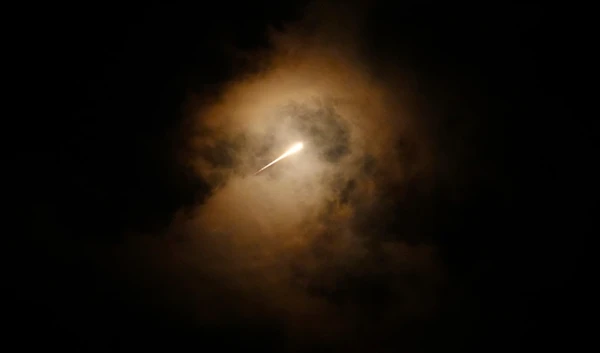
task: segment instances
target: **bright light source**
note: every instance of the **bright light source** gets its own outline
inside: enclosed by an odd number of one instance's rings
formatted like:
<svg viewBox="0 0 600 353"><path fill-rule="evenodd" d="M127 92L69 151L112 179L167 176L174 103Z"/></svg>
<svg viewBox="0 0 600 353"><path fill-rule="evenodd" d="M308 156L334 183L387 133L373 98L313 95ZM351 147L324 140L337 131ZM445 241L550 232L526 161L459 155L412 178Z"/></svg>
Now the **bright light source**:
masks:
<svg viewBox="0 0 600 353"><path fill-rule="evenodd" d="M300 142L294 145L285 152L279 157L259 170L253 175L255 175L266 169L276 163L292 154L293 154L303 149L303 144L304 143Z"/></svg>

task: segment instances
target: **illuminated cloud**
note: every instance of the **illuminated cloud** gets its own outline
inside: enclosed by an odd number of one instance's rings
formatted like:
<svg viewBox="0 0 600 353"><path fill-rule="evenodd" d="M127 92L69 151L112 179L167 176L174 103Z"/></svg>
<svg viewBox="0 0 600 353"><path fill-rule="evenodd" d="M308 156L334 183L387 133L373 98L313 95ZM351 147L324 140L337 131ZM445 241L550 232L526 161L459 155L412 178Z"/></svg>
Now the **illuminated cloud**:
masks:
<svg viewBox="0 0 600 353"><path fill-rule="evenodd" d="M402 77L390 70L389 82L373 77L366 57L360 53L360 27L346 25L353 22L341 16L339 23L322 22L322 9L281 32L272 32L270 51L250 55L256 62L256 70L224 85L217 99L211 101L189 98L186 126L190 128L182 137L185 163L192 167L197 177L211 184L210 195L191 208L183 209L175 217L166 237L173 258L185 264L183 268L173 267L172 272L186 271L193 274L180 281L184 283L211 279L220 296L206 296L207 289L196 289L205 309L232 311L239 317L268 318L283 323L291 340L309 335L319 341L328 332L351 333L368 312L380 310L385 319L401 322L426 315L434 309L435 296L442 282L433 247L423 242L411 245L403 240L403 224L387 227L395 218L395 195L389 191L414 187L415 180L425 190L433 179L431 147L426 131L412 112L410 91L397 84ZM251 175L297 141L304 141L304 151L280 162L256 176ZM413 227L406 225L406 235L415 236ZM378 299L368 298L369 290L382 297Z"/></svg>

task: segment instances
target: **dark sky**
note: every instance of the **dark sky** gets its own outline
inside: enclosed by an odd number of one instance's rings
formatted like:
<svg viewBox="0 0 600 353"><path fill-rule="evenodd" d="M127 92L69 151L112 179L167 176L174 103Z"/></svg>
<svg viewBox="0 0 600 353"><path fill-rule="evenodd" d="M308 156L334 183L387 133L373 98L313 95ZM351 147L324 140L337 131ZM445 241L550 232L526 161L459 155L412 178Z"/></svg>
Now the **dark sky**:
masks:
<svg viewBox="0 0 600 353"><path fill-rule="evenodd" d="M67 351L177 351L224 349L283 351L406 351L410 352L475 351L534 351L558 347L573 350L586 342L590 333L583 321L588 303L585 268L589 214L584 211L586 151L590 150L591 132L578 118L574 97L579 97L584 39L578 31L579 15L576 10L528 5L447 6L403 4L340 5L308 12L307 4L216 2L187 7L153 4L135 8L82 5L49 8L30 20L39 82L30 94L31 105L43 104L46 110L33 120L36 175L43 171L43 185L33 186L27 225L33 228L19 287L19 331L26 332L26 342ZM298 304L281 304L295 314L242 314L253 306L270 310L269 297L230 288L218 272L200 275L169 263L164 247L179 209L194 208L218 212L221 201L205 201L216 190L215 181L193 167L194 152L181 152L190 134L189 100L208 107L233 83L264 68L258 53L273 52L268 30L288 32L287 25L299 21L318 38L346 53L345 39L353 43L361 59L351 59L352 68L383 83L386 98L407 90L400 103L408 101L410 116L410 133L400 133L402 113L383 121L398 139L396 148L409 157L389 164L410 164L416 171L399 183L392 172L372 172L381 196L367 206L359 190L349 203L356 213L344 228L329 226L303 255L317 256L345 228L378 249L393 243L406 250L391 257L405 256L416 269L421 262L418 248L434 249L436 270L410 271L394 278L396 262L373 255L368 258L374 270L348 275L320 270L307 275L311 282L328 282L299 294ZM343 312L352 329L330 332L306 297L326 300L328 310ZM395 309L406 293L417 295L416 303L431 305L431 313L412 316L410 309ZM325 36L321 30L346 20L360 22L358 34ZM363 174L349 179L340 199L368 184ZM446 283L433 291L416 289L440 272ZM201 245L192 252L200 258L223 245ZM226 151L211 155L217 167L229 166ZM282 69L282 82L294 70L276 60ZM321 63L318 49L308 56L311 63ZM241 194L224 190L222 202L231 202L230 196ZM394 319L377 319L385 311L396 313ZM277 204L279 195L292 187L286 185L272 196ZM359 343L343 344L345 334ZM425 146L432 146L431 158L425 156ZM317 13L319 21L311 22L309 13ZM227 98L225 107L231 107L236 98ZM389 155L380 151L370 159ZM421 298L433 295L433 302Z"/></svg>

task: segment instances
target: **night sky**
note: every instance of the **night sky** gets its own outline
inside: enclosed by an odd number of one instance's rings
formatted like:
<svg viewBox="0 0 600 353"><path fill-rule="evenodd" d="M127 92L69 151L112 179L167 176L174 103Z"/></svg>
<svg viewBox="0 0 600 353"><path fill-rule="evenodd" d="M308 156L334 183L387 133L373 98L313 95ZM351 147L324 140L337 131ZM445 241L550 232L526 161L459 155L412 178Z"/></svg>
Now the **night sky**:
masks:
<svg viewBox="0 0 600 353"><path fill-rule="evenodd" d="M292 2L204 3L186 7L156 4L137 7L59 6L39 12L33 26L37 81L27 104L44 107L30 125L34 142L28 217L29 244L17 266L18 329L27 337L19 344L79 352L245 350L281 352L406 352L578 350L592 335L584 322L588 309L587 236L591 229L584 166L590 163L591 130L579 121L574 96L580 97L583 40L573 23L580 22L576 10L535 6L476 5L444 7L386 2ZM249 177L300 138L307 148L255 177Z"/></svg>

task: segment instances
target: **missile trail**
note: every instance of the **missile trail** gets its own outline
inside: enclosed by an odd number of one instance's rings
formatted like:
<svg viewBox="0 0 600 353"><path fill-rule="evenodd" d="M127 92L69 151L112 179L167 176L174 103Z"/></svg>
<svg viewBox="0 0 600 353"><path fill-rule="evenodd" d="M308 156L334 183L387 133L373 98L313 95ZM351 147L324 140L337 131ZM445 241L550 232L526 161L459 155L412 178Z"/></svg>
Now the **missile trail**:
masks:
<svg viewBox="0 0 600 353"><path fill-rule="evenodd" d="M299 151L303 148L303 143L299 142L290 148L279 157L262 168L255 173L253 174L255 175L259 174L261 172L271 166L290 155L295 153Z"/></svg>

